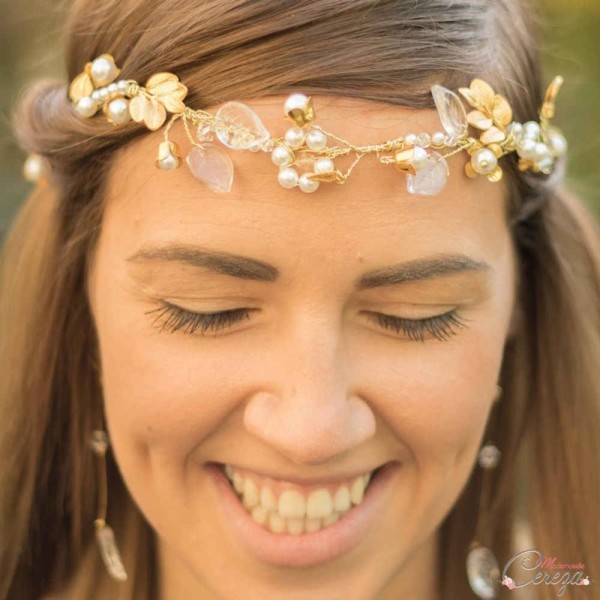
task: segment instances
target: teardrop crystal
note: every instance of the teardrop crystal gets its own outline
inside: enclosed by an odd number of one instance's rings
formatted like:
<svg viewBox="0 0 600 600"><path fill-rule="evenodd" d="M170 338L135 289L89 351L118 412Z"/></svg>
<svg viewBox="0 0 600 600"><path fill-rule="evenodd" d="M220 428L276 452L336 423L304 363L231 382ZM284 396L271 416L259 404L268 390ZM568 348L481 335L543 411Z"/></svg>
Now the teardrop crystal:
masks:
<svg viewBox="0 0 600 600"><path fill-rule="evenodd" d="M124 581L128 578L117 546L112 528L104 524L96 529L96 536L101 556L109 574L116 580Z"/></svg>
<svg viewBox="0 0 600 600"><path fill-rule="evenodd" d="M407 189L409 193L414 194L430 196L438 194L445 186L449 173L448 165L446 161L438 152L431 152L428 158L427 165L418 170L415 175L407 174Z"/></svg>
<svg viewBox="0 0 600 600"><path fill-rule="evenodd" d="M233 180L233 164L227 152L216 144L207 143L202 147L194 146L188 154L186 158L186 162L191 172L196 178L204 183L213 191L221 193L230 192Z"/></svg>
<svg viewBox="0 0 600 600"><path fill-rule="evenodd" d="M453 145L457 140L466 135L468 128L467 116L463 105L459 97L452 91L440 85L433 85L431 91L437 110L442 125L449 137L448 144Z"/></svg>
<svg viewBox="0 0 600 600"><path fill-rule="evenodd" d="M215 116L215 129L220 142L231 149L242 150L253 148L261 145L269 139L270 135L257 114L253 110L243 103L231 101L225 104L218 110Z"/></svg>
<svg viewBox="0 0 600 600"><path fill-rule="evenodd" d="M496 590L500 575L499 567L496 559L491 550L483 546L479 545L470 550L467 557L466 567L469 583L474 593L480 598L484 600L491 600L496 598Z"/></svg>

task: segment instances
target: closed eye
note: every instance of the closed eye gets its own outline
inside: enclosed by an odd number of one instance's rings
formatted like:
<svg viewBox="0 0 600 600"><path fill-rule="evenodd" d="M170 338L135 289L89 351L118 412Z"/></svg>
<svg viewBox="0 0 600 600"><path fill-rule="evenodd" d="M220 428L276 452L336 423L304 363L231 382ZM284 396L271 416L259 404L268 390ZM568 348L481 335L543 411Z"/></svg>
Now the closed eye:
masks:
<svg viewBox="0 0 600 600"><path fill-rule="evenodd" d="M453 309L448 312L430 317L418 319L409 319L378 313L370 313L370 315L379 325L385 329L390 329L398 333L403 333L410 339L417 341L425 341L426 333L441 341L446 341L458 333L457 328L467 328L466 321L468 320L459 315L457 309Z"/></svg>
<svg viewBox="0 0 600 600"><path fill-rule="evenodd" d="M168 331L173 333L179 330L187 334L193 334L198 330L202 336L208 332L217 332L229 328L236 323L250 318L250 313L258 309L239 308L223 311L204 313L189 311L169 302L162 301L161 306L146 313L155 315L154 323L161 331ZM457 309L453 309L448 312L430 317L418 319L408 319L385 314L368 312L367 315L383 329L390 330L416 341L425 341L427 334L441 341L446 341L458 333L457 329L467 327L465 318L459 315Z"/></svg>

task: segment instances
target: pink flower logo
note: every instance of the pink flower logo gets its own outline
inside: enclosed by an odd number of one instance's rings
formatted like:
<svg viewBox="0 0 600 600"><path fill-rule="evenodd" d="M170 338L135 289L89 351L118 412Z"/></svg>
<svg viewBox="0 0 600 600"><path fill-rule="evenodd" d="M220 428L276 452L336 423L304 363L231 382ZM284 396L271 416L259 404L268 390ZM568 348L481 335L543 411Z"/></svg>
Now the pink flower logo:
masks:
<svg viewBox="0 0 600 600"><path fill-rule="evenodd" d="M501 583L501 584L505 586L509 589L515 589L515 584L513 581L511 577L505 576Z"/></svg>

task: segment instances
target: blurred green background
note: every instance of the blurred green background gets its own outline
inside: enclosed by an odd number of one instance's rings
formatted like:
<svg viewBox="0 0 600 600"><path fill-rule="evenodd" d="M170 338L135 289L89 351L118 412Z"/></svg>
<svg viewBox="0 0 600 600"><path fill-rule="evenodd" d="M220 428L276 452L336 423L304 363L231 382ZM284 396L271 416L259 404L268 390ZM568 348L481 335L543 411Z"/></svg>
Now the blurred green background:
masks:
<svg viewBox="0 0 600 600"><path fill-rule="evenodd" d="M583 198L600 217L600 170L596 164L600 149L600 0L542 0L538 5L543 27L543 52L545 64L545 79L548 83L555 74L562 74L566 80L559 96L556 123L565 133L570 143L568 170L568 186ZM0 71L2 84L0 90L0 239L4 235L30 186L20 178L24 156L13 140L9 126L9 115L22 89L32 79L42 76L63 77L61 50L65 7L70 4L70 0L2 0L0 24Z"/></svg>

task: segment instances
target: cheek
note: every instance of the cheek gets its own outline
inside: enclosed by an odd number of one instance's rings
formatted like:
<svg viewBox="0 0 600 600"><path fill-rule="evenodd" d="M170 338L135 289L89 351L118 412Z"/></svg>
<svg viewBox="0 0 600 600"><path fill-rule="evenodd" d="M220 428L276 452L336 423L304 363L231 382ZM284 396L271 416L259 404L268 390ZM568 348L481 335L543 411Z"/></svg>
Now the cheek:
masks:
<svg viewBox="0 0 600 600"><path fill-rule="evenodd" d="M491 407L492 396L502 360L503 344L502 325L497 331L481 324L480 328L461 333L453 342L431 342L409 344L402 353L394 356L388 351L372 355L372 361L365 367L373 384L367 396L377 406L379 431L389 431L391 437L400 443L399 456L404 465L405 489L413 492L400 494L396 503L411 519L415 526L415 539L426 539L447 515L466 484L472 471Z"/></svg>
<svg viewBox="0 0 600 600"><path fill-rule="evenodd" d="M116 330L104 331L103 371L105 406L113 436L126 437L129 447L141 451L146 447L176 455L188 452L210 434L231 408L226 401L233 396L232 366L242 359L229 350L227 353L208 351L206 346L194 348L193 340L182 339L182 334L154 333L140 336L119 334Z"/></svg>
<svg viewBox="0 0 600 600"><path fill-rule="evenodd" d="M105 412L115 455L128 480L136 481L148 475L153 461L160 460L164 469L169 463L172 470L182 468L189 453L216 429L231 409L226 400L235 396L231 389L236 383L235 366L244 360L233 344L221 347L216 339L198 343L199 339L179 333L160 332L151 325L155 316L143 314L156 307L133 299L114 284L103 286L95 314L101 355Z"/></svg>
<svg viewBox="0 0 600 600"><path fill-rule="evenodd" d="M383 355L376 357L368 367L372 380L377 382L369 397L374 400L385 426L392 428L395 437L405 444L409 458L420 470L433 464L447 467L458 461L472 459L473 449L483 432L491 404L494 387L501 363L503 346L502 339L471 332L462 339L451 342L427 342L421 348L407 349L405 355L391 359Z"/></svg>

